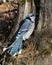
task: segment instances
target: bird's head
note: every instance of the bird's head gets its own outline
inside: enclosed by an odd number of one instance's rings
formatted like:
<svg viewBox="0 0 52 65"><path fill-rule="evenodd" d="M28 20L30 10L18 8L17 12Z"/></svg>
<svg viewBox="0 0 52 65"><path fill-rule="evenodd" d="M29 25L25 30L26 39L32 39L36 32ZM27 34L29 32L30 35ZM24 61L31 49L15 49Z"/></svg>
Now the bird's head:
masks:
<svg viewBox="0 0 52 65"><path fill-rule="evenodd" d="M25 19L29 19L30 18L32 22L35 22L35 14L32 13L28 14L25 18Z"/></svg>

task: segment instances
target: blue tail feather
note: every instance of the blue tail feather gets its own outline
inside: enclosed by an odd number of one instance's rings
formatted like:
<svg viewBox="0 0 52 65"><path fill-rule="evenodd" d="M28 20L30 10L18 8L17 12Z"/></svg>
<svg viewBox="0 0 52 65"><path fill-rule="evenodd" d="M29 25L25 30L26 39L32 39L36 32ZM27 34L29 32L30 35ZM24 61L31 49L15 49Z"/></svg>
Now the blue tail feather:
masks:
<svg viewBox="0 0 52 65"><path fill-rule="evenodd" d="M11 55L15 55L14 54L19 52L20 49L22 49L22 38L21 36L18 40L18 38L13 42L11 46L7 47L9 48L12 47L11 51L9 52Z"/></svg>

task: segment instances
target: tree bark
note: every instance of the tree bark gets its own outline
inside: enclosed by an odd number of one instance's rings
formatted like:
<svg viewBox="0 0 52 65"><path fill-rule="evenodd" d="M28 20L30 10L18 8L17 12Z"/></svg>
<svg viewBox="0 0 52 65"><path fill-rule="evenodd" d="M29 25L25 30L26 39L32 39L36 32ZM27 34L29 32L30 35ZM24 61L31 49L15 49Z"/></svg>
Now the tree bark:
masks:
<svg viewBox="0 0 52 65"><path fill-rule="evenodd" d="M24 14L24 19L26 15L31 12L31 1L27 0L25 1L25 5Z"/></svg>

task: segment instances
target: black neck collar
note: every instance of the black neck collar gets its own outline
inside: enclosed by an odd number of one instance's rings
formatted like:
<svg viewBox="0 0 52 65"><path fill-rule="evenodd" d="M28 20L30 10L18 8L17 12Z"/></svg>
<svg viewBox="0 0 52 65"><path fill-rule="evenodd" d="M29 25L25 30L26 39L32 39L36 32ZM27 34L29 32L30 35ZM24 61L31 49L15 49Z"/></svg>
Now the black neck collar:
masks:
<svg viewBox="0 0 52 65"><path fill-rule="evenodd" d="M28 19L33 23L34 23L30 18L31 17L25 18Z"/></svg>

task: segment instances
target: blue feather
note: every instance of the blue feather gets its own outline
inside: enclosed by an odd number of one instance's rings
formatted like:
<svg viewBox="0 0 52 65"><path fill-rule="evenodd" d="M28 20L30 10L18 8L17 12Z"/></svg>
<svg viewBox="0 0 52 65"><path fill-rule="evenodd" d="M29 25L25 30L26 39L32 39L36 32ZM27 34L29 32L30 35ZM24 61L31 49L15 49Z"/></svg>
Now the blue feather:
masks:
<svg viewBox="0 0 52 65"><path fill-rule="evenodd" d="M13 54L18 53L21 48L22 50L22 44L23 38L21 36L20 38L16 38L16 40L11 44L12 45L7 48L12 48L10 52L8 52L12 55L15 55Z"/></svg>
<svg viewBox="0 0 52 65"><path fill-rule="evenodd" d="M11 55L15 55L14 54L19 52L20 49L22 49L22 45L23 37L24 33L28 30L25 30L17 34L16 39L12 44L13 45L9 46L9 48L12 47L11 51L9 52Z"/></svg>

